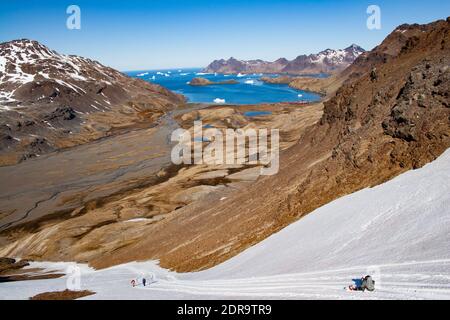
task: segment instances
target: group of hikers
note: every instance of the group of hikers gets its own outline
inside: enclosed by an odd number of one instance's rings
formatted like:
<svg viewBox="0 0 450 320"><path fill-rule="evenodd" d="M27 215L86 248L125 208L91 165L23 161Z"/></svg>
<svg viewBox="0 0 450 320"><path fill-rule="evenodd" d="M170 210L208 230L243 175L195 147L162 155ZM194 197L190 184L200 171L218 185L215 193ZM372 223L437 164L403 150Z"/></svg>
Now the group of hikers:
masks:
<svg viewBox="0 0 450 320"><path fill-rule="evenodd" d="M142 279L136 278L138 279L132 279L131 282L132 287L135 287L140 285L141 283L145 288L147 284L150 284L156 282L155 277L156 276L152 275L150 277L150 282L148 282L146 278L143 277Z"/></svg>
<svg viewBox="0 0 450 320"><path fill-rule="evenodd" d="M368 275L360 279L354 280L355 284L345 288L351 291L367 291L371 292L375 290L375 282L370 275ZM131 282L132 287L135 287L139 285L139 279L132 279ZM148 284L147 279L143 277L141 280L142 285L146 288L147 282ZM150 284L154 282L156 282L154 277L156 276L152 275Z"/></svg>

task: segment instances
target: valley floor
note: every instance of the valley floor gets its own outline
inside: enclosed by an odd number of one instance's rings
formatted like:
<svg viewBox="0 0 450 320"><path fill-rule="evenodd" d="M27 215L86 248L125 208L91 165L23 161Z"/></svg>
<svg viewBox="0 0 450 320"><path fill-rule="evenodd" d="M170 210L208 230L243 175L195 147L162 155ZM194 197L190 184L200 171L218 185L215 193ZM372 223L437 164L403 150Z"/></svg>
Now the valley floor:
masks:
<svg viewBox="0 0 450 320"><path fill-rule="evenodd" d="M450 299L450 149L439 158L421 169L408 172L382 185L346 196L320 208L304 218L235 257L213 268L202 272L179 274L160 268L156 262L135 262L97 271L81 264L81 290L93 290L96 294L82 299ZM0 295L1 299L26 299L39 293L65 290L68 277L56 279L0 283ZM366 274L371 274L376 281L376 292L348 292L343 288ZM45 272L66 270L70 263L41 263L33 262L27 270L39 268ZM130 283L134 278L139 282L143 278L157 280L146 287L139 285L133 288Z"/></svg>

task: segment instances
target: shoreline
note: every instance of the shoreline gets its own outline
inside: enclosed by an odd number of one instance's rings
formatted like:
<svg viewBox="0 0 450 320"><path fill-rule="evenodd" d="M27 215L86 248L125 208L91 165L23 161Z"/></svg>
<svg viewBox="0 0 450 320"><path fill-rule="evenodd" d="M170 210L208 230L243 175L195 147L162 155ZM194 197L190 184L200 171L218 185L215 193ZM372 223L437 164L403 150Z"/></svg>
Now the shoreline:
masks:
<svg viewBox="0 0 450 320"><path fill-rule="evenodd" d="M248 101L255 100L254 104L261 104L287 102L292 103L299 101L297 96L301 93L301 96L312 95L318 97L309 97L309 100L303 100L309 103L322 102L326 94L318 90L314 90L307 87L303 88L290 85L290 82L273 82L261 80L266 77L271 79L275 79L287 77L293 79L318 79L319 81L331 78L334 75L330 73L302 73L298 74L292 73L250 73L246 74L234 73L218 73L202 72L202 70L197 70L193 72L191 71L187 77L182 81L190 80L186 82L188 87L197 88L206 88L211 86L234 85L240 85L245 84L239 78L246 80L246 76L253 81L261 81L270 94L278 94L277 92L273 93L274 89L269 86L272 84L281 84L287 91L291 90L288 96L284 98L279 96L265 101L257 101L260 99L249 99L248 95L252 93L256 96L261 93L255 92L251 89L247 90L241 87L239 89L242 93L243 99ZM187 99L192 95L197 101L189 101L186 103L203 103L210 104L214 103L208 91L189 91L185 92L186 89L181 85L171 85L171 81L164 78L155 80L150 77L151 73L156 70L146 70L149 74L149 78L141 78L134 74L129 76L163 86L172 91L181 94ZM221 97L219 92L217 92L218 99L225 98L225 103L216 103L219 105L225 105L229 104L238 105L244 105L249 103L239 103L239 92L233 92L233 98L228 98L234 102L226 102L228 97ZM170 74L174 79L178 80L179 74L185 74L182 72ZM236 79L225 79L226 75L236 77ZM201 102L197 100L205 100L206 98L211 101ZM296 97L292 97L289 95L296 95ZM223 92L227 93L226 88Z"/></svg>

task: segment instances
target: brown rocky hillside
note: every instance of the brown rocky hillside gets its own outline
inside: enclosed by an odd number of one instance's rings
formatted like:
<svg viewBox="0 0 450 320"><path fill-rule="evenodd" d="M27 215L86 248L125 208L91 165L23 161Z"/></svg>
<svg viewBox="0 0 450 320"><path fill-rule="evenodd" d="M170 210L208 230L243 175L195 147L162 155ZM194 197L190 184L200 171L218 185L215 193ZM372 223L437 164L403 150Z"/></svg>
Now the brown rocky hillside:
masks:
<svg viewBox="0 0 450 320"><path fill-rule="evenodd" d="M145 240L93 261L94 265L101 266L144 258L160 258L163 266L183 271L194 270L210 267L231 257L319 207L341 196L382 183L407 170L418 168L435 159L450 146L450 109L449 105L450 79L450 19L425 25L401 25L379 47L357 59L347 72L351 73L347 81L330 101L326 102L323 117L319 123L306 132L296 145L281 155L281 169L278 175L262 179L243 193L237 194L220 203L206 203L185 209L172 218L148 230Z"/></svg>

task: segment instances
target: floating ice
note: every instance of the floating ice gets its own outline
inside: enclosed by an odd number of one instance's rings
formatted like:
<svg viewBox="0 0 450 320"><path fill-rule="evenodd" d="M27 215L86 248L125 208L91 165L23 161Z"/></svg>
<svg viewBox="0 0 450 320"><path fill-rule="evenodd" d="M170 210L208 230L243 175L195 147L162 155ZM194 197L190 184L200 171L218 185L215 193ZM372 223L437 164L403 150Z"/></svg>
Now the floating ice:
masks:
<svg viewBox="0 0 450 320"><path fill-rule="evenodd" d="M226 102L225 99L217 98L212 101L217 104L224 104Z"/></svg>

